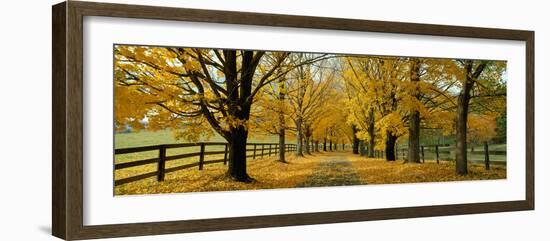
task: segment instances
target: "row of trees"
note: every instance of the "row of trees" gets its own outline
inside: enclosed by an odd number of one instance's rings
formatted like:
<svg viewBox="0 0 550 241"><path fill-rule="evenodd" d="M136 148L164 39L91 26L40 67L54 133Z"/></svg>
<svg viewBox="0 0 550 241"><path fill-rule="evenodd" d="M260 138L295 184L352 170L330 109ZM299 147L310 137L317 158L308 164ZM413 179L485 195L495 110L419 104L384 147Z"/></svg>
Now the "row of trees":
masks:
<svg viewBox="0 0 550 241"><path fill-rule="evenodd" d="M502 61L450 59L437 59L406 57L382 57L352 58L348 57L343 60L343 77L347 87L349 102L350 122L358 138L355 142L362 140L366 141L369 150L384 150L388 161L395 161L395 146L398 138L408 138L408 162L420 163L420 129L440 129L448 135L455 134L456 146L456 173L462 175L467 174L467 143L475 141L488 141L496 135L496 118L505 114L506 104L506 81L505 77L506 63ZM370 151L369 156L374 156Z"/></svg>
<svg viewBox="0 0 550 241"><path fill-rule="evenodd" d="M266 133L278 135L281 148L289 137L297 142L297 156L311 153L310 146L325 146L335 143L352 142L356 152L359 141L366 143L371 157L375 149L385 150L387 160L395 160L394 146L399 138L409 138L409 162L419 162L419 128L441 128L449 134L456 133L457 145L457 174L467 174L465 149L468 136L482 139L491 136L485 127L473 128L480 123L493 123L505 107L506 80L502 77L505 72L505 62L495 61L411 58L407 57L371 57L260 51L134 46L118 45L114 47L115 61L115 127L131 126L135 129L146 128L155 129L172 128L178 138L190 141L208 138L217 133L229 142L228 175L239 181L251 180L246 171L246 144L250 133ZM285 162L284 151L280 151L279 161Z"/></svg>
<svg viewBox="0 0 550 241"><path fill-rule="evenodd" d="M341 110L345 104L342 100L342 86L337 71L334 67L334 56L324 58L308 65L299 66L266 88L258 97L258 104L255 109L258 117L251 122L256 124L254 130L261 133L265 132L279 135L279 141L283 144L288 131L296 142L297 146L296 155L301 156L305 154L312 154L310 148L322 145L325 152L327 148L332 150L332 144L348 142L351 135L346 120L346 113ZM320 55L298 53L292 55L297 59L291 60L300 62L305 59L318 59ZM284 152L278 159L283 162L285 161Z"/></svg>

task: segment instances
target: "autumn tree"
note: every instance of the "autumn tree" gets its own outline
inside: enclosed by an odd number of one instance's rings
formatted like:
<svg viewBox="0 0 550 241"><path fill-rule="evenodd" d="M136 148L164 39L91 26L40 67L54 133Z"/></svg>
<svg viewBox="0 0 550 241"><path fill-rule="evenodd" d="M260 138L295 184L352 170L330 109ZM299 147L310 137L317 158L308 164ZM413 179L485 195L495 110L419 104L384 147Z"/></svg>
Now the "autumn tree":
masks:
<svg viewBox="0 0 550 241"><path fill-rule="evenodd" d="M257 117L254 122L256 125L255 131L260 135L267 133L268 134L278 136L278 142L279 146L278 155L278 161L286 163L285 155L286 151L285 147L288 134L286 130L289 128L288 123L290 122L289 113L290 110L287 98L288 93L287 80L286 76L282 76L278 80L267 85L259 94L256 99L257 99L253 113ZM282 69L279 71L283 71L283 67Z"/></svg>
<svg viewBox="0 0 550 241"><path fill-rule="evenodd" d="M288 52L274 52L239 50L224 50L189 48L147 47L118 45L114 47L115 53L115 97L118 104L116 108L116 124L121 125L134 125L138 122L146 119L150 126L170 127L178 131L178 136L188 140L197 140L212 135L214 131L227 140L229 148L229 162L228 175L236 180L245 182L250 180L246 170L246 147L251 106L255 97L263 87L283 76L285 72L277 72L278 69L287 64Z"/></svg>
<svg viewBox="0 0 550 241"><path fill-rule="evenodd" d="M456 172L460 175L466 175L468 172L467 164L468 120L468 116L470 109L471 102L478 98L483 100L477 102L477 108L490 109L488 102L492 99L504 96L506 95L505 83L502 77L505 69L505 62L501 61L475 60L455 60L458 70L461 70L462 75L457 74L458 84L460 90L457 96L456 140Z"/></svg>
<svg viewBox="0 0 550 241"><path fill-rule="evenodd" d="M438 129L442 130L446 133L451 133L455 127L451 125L454 119L451 113L456 107L453 102L448 102L453 98L449 96L452 88L455 82L449 81L454 75L448 71L452 70L452 60L431 58L415 58L409 58L409 66L410 74L409 81L402 82L404 91L401 103L401 107L404 111L409 113L407 118L403 119L408 123L408 153L406 162L415 163L420 163L420 129Z"/></svg>
<svg viewBox="0 0 550 241"><path fill-rule="evenodd" d="M319 120L328 110L325 104L335 96L334 80L335 76L334 71L330 66L332 62L326 59L317 61L313 64L300 66L294 69L290 74L288 86L288 100L290 112L289 118L293 120L294 126L288 129L296 133L296 155L301 156L305 153L310 154L311 139L316 125ZM314 59L318 58L315 54L311 55L307 54L299 54L298 58Z"/></svg>
<svg viewBox="0 0 550 241"><path fill-rule="evenodd" d="M285 97L287 93L286 82L286 78L281 78L278 82L277 86L278 91L277 98L278 103L277 114L278 127L279 147L278 154L279 152L279 161L284 163L286 162L285 157L286 152L285 149L286 141L285 143L286 128L285 107Z"/></svg>
<svg viewBox="0 0 550 241"><path fill-rule="evenodd" d="M348 118L348 123L355 128L355 135L359 140L367 143L368 157L374 157L375 137L375 111L376 101L371 97L373 93L372 83L376 77L374 71L371 71L369 65L372 59L364 58L355 58L348 57L342 58L341 69L341 74L345 84L345 88L347 96L347 101L346 106L349 113Z"/></svg>
<svg viewBox="0 0 550 241"><path fill-rule="evenodd" d="M395 146L398 138L406 134L406 128L404 121L406 114L402 109L400 104L404 95L405 91L402 87L402 83L410 74L408 63L406 58L383 57L365 57L347 58L347 70L343 73L349 87L360 95L354 94L357 98L352 106L357 107L352 118L352 122L366 132L370 150L379 149L383 149L388 161L396 161ZM358 115L363 115L364 118L357 119ZM376 140L376 136L382 137ZM362 132L359 135L365 136Z"/></svg>

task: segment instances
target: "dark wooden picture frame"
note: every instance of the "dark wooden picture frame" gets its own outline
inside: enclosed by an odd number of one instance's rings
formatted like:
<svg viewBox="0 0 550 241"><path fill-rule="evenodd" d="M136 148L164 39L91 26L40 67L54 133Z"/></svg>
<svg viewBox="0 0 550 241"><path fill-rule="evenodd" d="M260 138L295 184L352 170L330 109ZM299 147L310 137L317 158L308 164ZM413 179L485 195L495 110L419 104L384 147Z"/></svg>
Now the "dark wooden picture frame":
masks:
<svg viewBox="0 0 550 241"><path fill-rule="evenodd" d="M422 217L528 210L534 210L534 32L530 31L437 25L300 16L189 9L100 3L68 1L53 6L52 23L53 27L52 52L53 107L52 188L52 231L54 236L69 240L194 232L301 225ZM503 40L517 40L526 42L526 152L525 161L526 167L525 200L518 200L480 203L391 208L258 216L142 223L135 223L91 226L83 224L83 62L83 16L98 16L218 23L339 30L458 37Z"/></svg>

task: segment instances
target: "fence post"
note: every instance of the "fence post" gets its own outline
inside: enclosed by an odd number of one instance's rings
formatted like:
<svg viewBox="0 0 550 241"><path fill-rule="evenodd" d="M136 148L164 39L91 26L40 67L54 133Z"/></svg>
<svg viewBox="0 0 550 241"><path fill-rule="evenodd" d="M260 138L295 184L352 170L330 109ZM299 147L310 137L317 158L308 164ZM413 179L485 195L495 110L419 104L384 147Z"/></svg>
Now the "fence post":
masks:
<svg viewBox="0 0 550 241"><path fill-rule="evenodd" d="M264 144L262 144L261 147L261 158L265 157L264 156Z"/></svg>
<svg viewBox="0 0 550 241"><path fill-rule="evenodd" d="M227 163L228 149L228 145L226 142L225 146L224 157L224 162L223 162L225 166Z"/></svg>
<svg viewBox="0 0 550 241"><path fill-rule="evenodd" d="M425 161L424 146L421 146L421 151L422 163L426 162Z"/></svg>
<svg viewBox="0 0 550 241"><path fill-rule="evenodd" d="M199 170L203 170L204 160L205 145L204 142L202 143L200 143L200 148L199 165Z"/></svg>
<svg viewBox="0 0 550 241"><path fill-rule="evenodd" d="M435 149L436 159L437 164L439 164L439 150L438 145L435 145Z"/></svg>
<svg viewBox="0 0 550 241"><path fill-rule="evenodd" d="M257 158L256 157L256 144L253 144L253 159Z"/></svg>
<svg viewBox="0 0 550 241"><path fill-rule="evenodd" d="M273 145L269 144L269 148L268 155L270 158L271 154L271 150L272 146Z"/></svg>
<svg viewBox="0 0 550 241"><path fill-rule="evenodd" d="M484 142L484 146L485 160L485 169L488 170L490 169L489 151L488 146L488 142Z"/></svg>
<svg viewBox="0 0 550 241"><path fill-rule="evenodd" d="M160 145L159 150L159 156L158 169L157 173L158 173L157 177L157 181L164 181L165 171L166 152L166 148L164 145Z"/></svg>

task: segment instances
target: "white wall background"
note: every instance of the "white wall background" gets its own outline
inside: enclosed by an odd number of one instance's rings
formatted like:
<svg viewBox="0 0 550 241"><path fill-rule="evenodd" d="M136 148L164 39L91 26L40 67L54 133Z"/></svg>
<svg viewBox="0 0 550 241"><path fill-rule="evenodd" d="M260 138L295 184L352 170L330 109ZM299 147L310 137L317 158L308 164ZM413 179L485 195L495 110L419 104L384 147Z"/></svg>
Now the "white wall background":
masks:
<svg viewBox="0 0 550 241"><path fill-rule="evenodd" d="M0 177L0 240L57 240L50 235L51 203L51 12L50 6L58 1L6 1L0 11L0 129L1 172ZM550 134L548 125L544 125L549 117L544 105L550 98L544 91L550 87L550 74L545 67L550 65L550 60L543 54L550 53L550 35L548 9L544 1L525 0L521 1L474 1L466 0L450 2L434 1L355 1L349 0L327 1L314 0L308 1L288 0L266 1L241 0L225 1L208 0L184 1L165 0L161 1L131 0L118 2L145 3L170 6L307 15L459 25L536 30L536 129L536 149L543 151L547 144L545 135ZM536 155L536 211L397 220L231 231L157 236L154 240L186 240L193 241L240 240L347 240L446 240L548 240L549 236L547 228L550 221L550 188L546 187L550 181L550 164L545 158L544 153L539 151ZM151 240L152 236L120 239L123 240ZM293 200L286 200L290 205Z"/></svg>

